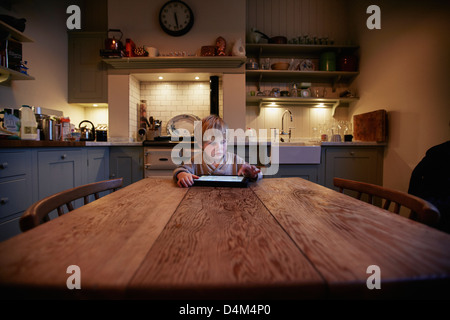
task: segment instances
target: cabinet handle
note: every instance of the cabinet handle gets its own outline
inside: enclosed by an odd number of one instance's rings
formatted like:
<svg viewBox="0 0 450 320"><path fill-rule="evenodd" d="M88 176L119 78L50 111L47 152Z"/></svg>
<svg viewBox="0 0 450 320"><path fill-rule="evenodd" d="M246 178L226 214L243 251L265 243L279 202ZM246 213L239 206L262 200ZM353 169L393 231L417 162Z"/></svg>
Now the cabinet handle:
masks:
<svg viewBox="0 0 450 320"><path fill-rule="evenodd" d="M0 198L0 204L2 204L2 205L7 203L9 200L8 198L4 197L5 198Z"/></svg>
<svg viewBox="0 0 450 320"><path fill-rule="evenodd" d="M8 163L7 162L3 162L5 163L0 164L0 169L6 169L8 167Z"/></svg>
<svg viewBox="0 0 450 320"><path fill-rule="evenodd" d="M67 158L67 156L68 155L64 154L61 156L61 160L62 158L63 160Z"/></svg>

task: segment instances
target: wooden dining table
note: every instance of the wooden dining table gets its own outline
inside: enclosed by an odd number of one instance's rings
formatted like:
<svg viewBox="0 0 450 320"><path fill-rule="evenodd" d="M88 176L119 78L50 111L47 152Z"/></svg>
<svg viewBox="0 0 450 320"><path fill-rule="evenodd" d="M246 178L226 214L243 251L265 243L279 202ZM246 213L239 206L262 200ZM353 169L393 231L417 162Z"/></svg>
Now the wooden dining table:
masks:
<svg viewBox="0 0 450 320"><path fill-rule="evenodd" d="M327 188L300 178L265 178L244 188L206 187L178 188L171 178L146 178L21 234L0 243L0 289L3 297L101 299L315 299L448 298L450 279L450 235ZM80 288L68 289L68 278L76 273L68 272L68 267L74 265L79 268L78 277Z"/></svg>

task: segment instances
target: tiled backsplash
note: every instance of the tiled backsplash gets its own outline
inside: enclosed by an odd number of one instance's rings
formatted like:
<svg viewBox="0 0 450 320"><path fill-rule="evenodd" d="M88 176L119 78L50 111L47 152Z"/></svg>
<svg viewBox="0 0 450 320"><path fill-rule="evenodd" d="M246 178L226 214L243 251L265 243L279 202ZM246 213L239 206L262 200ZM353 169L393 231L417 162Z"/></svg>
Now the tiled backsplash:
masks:
<svg viewBox="0 0 450 320"><path fill-rule="evenodd" d="M193 114L199 117L200 119L210 114L210 87L208 81L177 81L163 82L143 81L139 82L136 78L131 77L130 84L130 136L135 138L137 130L137 108L141 100L146 100L147 110L147 117L151 116L156 120L162 120L162 129L161 134L166 135L166 129L168 121L173 117L180 114ZM219 80L219 113L222 117L223 104L222 89L222 84Z"/></svg>

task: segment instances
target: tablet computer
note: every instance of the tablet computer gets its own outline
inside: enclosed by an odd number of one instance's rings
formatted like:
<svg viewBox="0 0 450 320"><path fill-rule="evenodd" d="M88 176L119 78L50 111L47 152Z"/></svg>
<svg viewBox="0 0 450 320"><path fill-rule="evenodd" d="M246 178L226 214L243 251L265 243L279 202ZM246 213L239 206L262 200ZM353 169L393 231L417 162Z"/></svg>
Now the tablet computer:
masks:
<svg viewBox="0 0 450 320"><path fill-rule="evenodd" d="M198 179L194 179L194 183L193 186L202 186L225 187L247 187L248 183L248 179L242 176L225 176L215 175L217 176L211 175L203 175Z"/></svg>

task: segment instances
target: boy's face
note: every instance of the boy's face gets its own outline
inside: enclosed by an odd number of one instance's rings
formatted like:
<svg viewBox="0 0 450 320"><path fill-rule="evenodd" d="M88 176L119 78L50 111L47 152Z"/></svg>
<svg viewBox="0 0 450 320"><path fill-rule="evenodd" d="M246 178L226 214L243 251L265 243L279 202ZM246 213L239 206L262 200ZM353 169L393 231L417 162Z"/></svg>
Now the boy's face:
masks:
<svg viewBox="0 0 450 320"><path fill-rule="evenodd" d="M227 143L226 139L222 138L220 139L204 141L203 144L203 151L205 156L212 162L218 163L222 160L223 156L226 152L227 148Z"/></svg>

